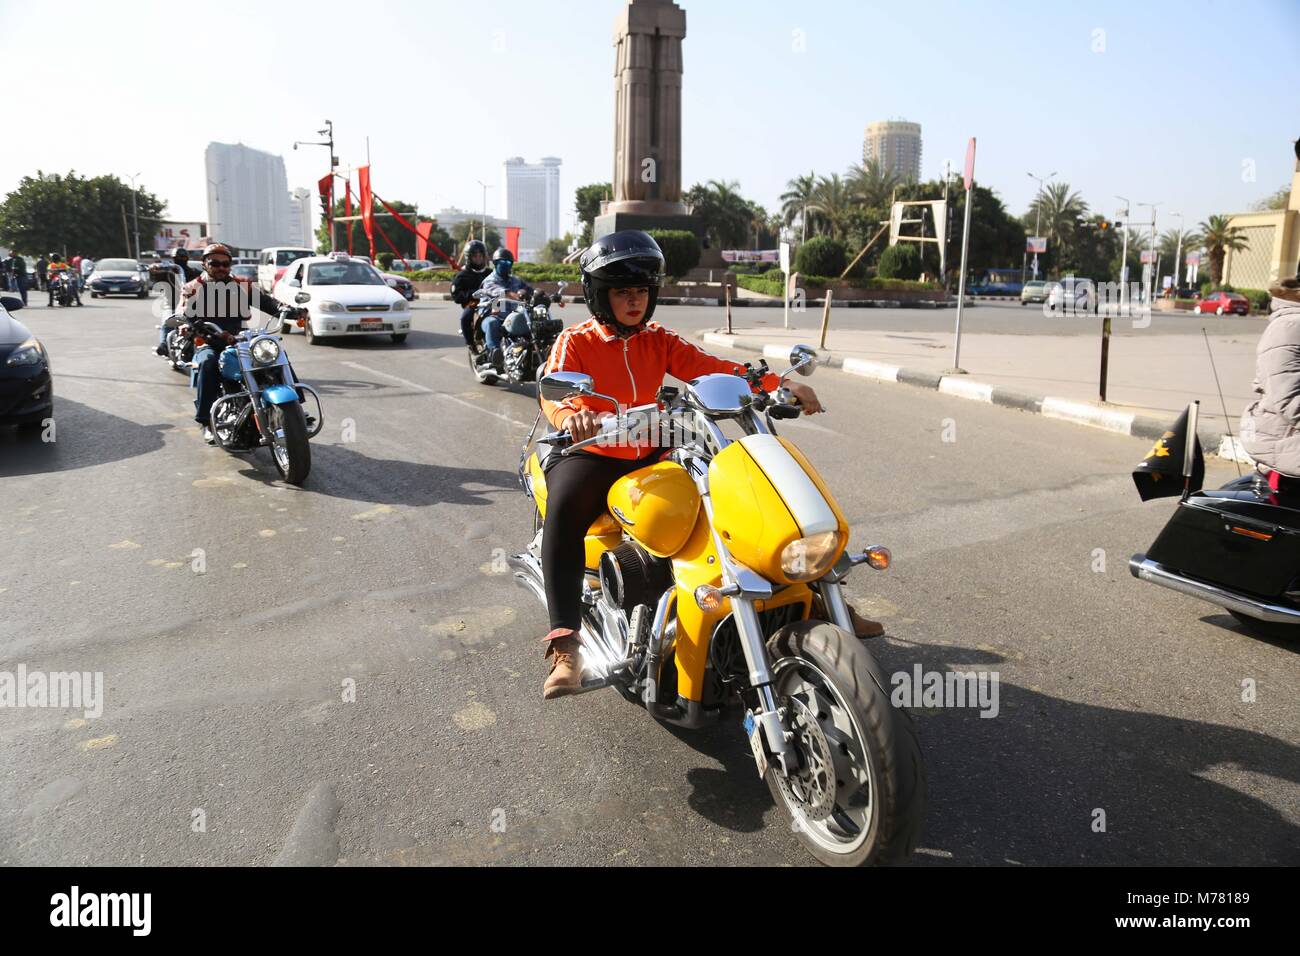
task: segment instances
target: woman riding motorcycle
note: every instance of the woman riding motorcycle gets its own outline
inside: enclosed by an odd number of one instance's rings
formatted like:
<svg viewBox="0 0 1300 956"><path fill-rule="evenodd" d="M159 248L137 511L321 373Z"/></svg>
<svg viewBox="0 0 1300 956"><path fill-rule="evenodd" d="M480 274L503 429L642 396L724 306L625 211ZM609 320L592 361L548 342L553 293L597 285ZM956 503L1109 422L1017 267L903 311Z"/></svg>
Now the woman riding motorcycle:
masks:
<svg viewBox="0 0 1300 956"><path fill-rule="evenodd" d="M1243 446L1260 467L1271 491L1289 502L1300 502L1300 277L1283 281L1269 290L1272 299L1270 320L1258 343L1254 386L1255 400L1245 409L1240 424Z"/></svg>
<svg viewBox="0 0 1300 956"><path fill-rule="evenodd" d="M584 298L593 317L562 332L552 349L543 374L565 371L586 373L594 379L594 391L616 398L623 407L653 403L666 373L685 381L710 373L745 374L741 364L714 357L651 319L664 271L664 256L654 239L643 231L625 230L598 239L580 257ZM584 539L589 526L604 511L609 488L619 478L657 460L665 450L631 443L606 446L596 444L566 456L550 455L545 464L548 497L541 552L551 629L544 639L552 665L544 686L545 699L571 694L580 687L581 667L577 652L584 570ZM574 443L597 435L601 419L611 414L607 402L581 396L558 403L542 400L543 412L555 429L566 429ZM823 410L812 387L798 382L786 384L809 415ZM854 617L860 636L881 632L877 624ZM778 375L767 374L760 385L769 392L779 387Z"/></svg>

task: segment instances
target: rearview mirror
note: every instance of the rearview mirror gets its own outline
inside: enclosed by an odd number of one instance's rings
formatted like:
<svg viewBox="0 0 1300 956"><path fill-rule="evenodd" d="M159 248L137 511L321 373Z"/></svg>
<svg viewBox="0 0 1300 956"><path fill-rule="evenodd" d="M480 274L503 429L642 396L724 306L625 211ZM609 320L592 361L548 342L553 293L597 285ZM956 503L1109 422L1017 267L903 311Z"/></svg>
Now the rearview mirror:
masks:
<svg viewBox="0 0 1300 956"><path fill-rule="evenodd" d="M793 370L804 376L811 375L818 363L819 359L818 352L809 345L799 344L792 348L789 360Z"/></svg>
<svg viewBox="0 0 1300 956"><path fill-rule="evenodd" d="M539 391L542 397L548 401L559 402L576 395L592 394L594 386L592 377L584 373L559 371L545 375L539 383Z"/></svg>
<svg viewBox="0 0 1300 956"><path fill-rule="evenodd" d="M7 311L12 312L17 310L23 308L23 301L19 295L4 294L0 296L0 305Z"/></svg>
<svg viewBox="0 0 1300 956"><path fill-rule="evenodd" d="M300 304L310 301L310 294L300 292L295 295L294 299L295 303Z"/></svg>

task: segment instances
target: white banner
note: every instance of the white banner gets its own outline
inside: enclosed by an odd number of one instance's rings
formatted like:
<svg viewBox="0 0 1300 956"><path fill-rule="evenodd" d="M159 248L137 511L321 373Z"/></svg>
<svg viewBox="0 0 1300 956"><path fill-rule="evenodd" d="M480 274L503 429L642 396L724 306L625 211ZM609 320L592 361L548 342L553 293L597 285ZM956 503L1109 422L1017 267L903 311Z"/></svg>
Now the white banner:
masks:
<svg viewBox="0 0 1300 956"><path fill-rule="evenodd" d="M729 263L744 262L779 262L780 250L776 249L769 250L724 250L720 252L724 261Z"/></svg>

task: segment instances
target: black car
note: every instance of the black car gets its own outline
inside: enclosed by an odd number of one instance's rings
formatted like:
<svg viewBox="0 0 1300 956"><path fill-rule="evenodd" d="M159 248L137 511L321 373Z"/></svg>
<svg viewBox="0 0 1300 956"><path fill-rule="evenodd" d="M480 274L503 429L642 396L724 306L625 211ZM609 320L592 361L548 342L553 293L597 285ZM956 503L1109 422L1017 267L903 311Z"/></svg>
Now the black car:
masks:
<svg viewBox="0 0 1300 956"><path fill-rule="evenodd" d="M16 295L0 294L0 425L39 426L52 415L53 407L52 379L48 355L44 347L23 324L16 321L9 313L23 307L21 299Z"/></svg>
<svg viewBox="0 0 1300 956"><path fill-rule="evenodd" d="M135 259L106 259L97 261L86 283L92 298L110 295L133 295L139 298L144 298L149 294L148 273Z"/></svg>

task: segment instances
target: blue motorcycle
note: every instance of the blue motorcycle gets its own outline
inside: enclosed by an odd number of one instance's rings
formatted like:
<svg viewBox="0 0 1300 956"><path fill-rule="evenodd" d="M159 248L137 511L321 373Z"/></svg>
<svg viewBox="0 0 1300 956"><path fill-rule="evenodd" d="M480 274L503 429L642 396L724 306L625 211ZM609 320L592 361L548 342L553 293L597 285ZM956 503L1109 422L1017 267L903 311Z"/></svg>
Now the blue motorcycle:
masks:
<svg viewBox="0 0 1300 956"><path fill-rule="evenodd" d="M211 428L218 445L231 452L246 452L267 445L283 481L300 486L307 477L311 464L309 440L319 434L324 422L318 393L296 378L278 335L272 334L266 329L241 330L234 343L220 352L219 365L222 394L211 407ZM195 344L200 347L206 337L218 342L224 334L214 323L199 322L195 329Z"/></svg>

